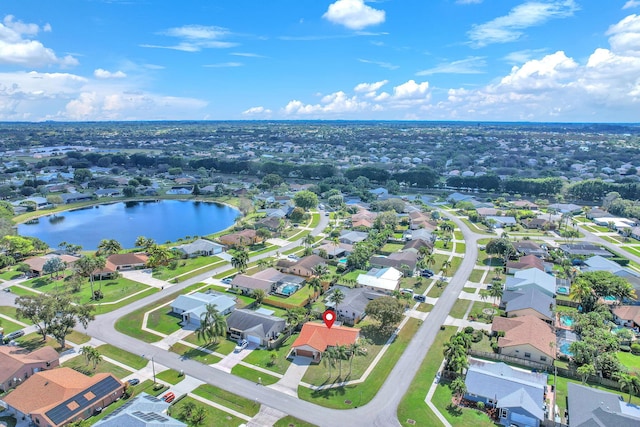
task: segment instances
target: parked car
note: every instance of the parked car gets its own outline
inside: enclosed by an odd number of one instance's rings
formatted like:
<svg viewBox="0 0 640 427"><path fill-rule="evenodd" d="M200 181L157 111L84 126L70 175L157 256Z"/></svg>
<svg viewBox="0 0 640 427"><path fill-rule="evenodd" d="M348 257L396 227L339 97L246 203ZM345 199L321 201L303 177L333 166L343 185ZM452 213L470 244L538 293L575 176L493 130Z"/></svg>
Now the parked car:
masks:
<svg viewBox="0 0 640 427"><path fill-rule="evenodd" d="M288 255L288 258L292 260L296 261L300 259L297 255L293 254L289 254L291 255Z"/></svg>
<svg viewBox="0 0 640 427"><path fill-rule="evenodd" d="M401 290L400 288L400 293L403 294L408 294L413 295L414 291L412 289L406 288L402 288Z"/></svg>
<svg viewBox="0 0 640 427"><path fill-rule="evenodd" d="M417 294L413 296L413 299L420 302L426 302L426 298L425 296L420 294Z"/></svg>
<svg viewBox="0 0 640 427"><path fill-rule="evenodd" d="M421 276L429 278L432 277L435 273L431 270L430 269L426 269L421 271Z"/></svg>
<svg viewBox="0 0 640 427"><path fill-rule="evenodd" d="M222 283L226 284L230 284L232 282L233 278L231 277L226 277L221 280Z"/></svg>
<svg viewBox="0 0 640 427"><path fill-rule="evenodd" d="M5 343L21 337L24 336L24 331L20 330L9 333L4 338Z"/></svg>
<svg viewBox="0 0 640 427"><path fill-rule="evenodd" d="M140 383L140 380L136 378L132 378L134 379L130 379L127 381L130 386L134 386Z"/></svg>
<svg viewBox="0 0 640 427"><path fill-rule="evenodd" d="M238 342L235 348L234 347L234 352L239 352L248 346L248 341L245 339L239 341Z"/></svg>
<svg viewBox="0 0 640 427"><path fill-rule="evenodd" d="M165 402L170 403L175 399L175 394L172 392L167 392L162 398Z"/></svg>

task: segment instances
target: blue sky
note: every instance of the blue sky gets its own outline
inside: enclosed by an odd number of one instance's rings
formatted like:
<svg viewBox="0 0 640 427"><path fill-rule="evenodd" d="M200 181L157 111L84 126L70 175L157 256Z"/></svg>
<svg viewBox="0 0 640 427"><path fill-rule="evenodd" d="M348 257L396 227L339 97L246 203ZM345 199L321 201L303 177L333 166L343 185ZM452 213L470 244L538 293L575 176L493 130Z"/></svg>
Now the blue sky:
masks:
<svg viewBox="0 0 640 427"><path fill-rule="evenodd" d="M638 122L640 117L640 0L182 0L4 0L0 18L0 121L80 120L375 119L607 122Z"/></svg>

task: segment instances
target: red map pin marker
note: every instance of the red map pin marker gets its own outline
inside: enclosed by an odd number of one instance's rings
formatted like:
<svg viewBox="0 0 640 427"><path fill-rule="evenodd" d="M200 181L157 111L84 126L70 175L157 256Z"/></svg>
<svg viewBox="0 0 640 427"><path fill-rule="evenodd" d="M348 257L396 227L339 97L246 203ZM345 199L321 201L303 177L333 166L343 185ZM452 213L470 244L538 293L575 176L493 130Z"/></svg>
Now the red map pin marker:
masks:
<svg viewBox="0 0 640 427"><path fill-rule="evenodd" d="M336 319L336 315L334 311L332 310L326 310L323 314L323 318L325 325L329 328L331 328L334 323Z"/></svg>

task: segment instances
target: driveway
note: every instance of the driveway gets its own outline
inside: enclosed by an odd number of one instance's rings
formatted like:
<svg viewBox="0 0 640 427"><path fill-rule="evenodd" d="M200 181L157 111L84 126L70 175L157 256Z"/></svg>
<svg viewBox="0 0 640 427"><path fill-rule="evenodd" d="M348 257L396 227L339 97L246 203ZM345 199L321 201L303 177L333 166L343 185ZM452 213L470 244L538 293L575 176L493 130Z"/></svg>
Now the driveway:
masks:
<svg viewBox="0 0 640 427"><path fill-rule="evenodd" d="M298 386L311 363L311 358L296 356L293 360L283 377L276 383L267 387L277 390L295 397L297 397Z"/></svg>
<svg viewBox="0 0 640 427"><path fill-rule="evenodd" d="M257 348L257 344L253 343L249 343L247 347L239 352L233 352L228 355L219 362L211 366L229 373L231 372L232 368L245 358L254 350Z"/></svg>
<svg viewBox="0 0 640 427"><path fill-rule="evenodd" d="M151 269L144 269L140 270L122 271L122 277L141 283L161 289L165 287L170 285L168 282L154 278L152 277L152 273Z"/></svg>

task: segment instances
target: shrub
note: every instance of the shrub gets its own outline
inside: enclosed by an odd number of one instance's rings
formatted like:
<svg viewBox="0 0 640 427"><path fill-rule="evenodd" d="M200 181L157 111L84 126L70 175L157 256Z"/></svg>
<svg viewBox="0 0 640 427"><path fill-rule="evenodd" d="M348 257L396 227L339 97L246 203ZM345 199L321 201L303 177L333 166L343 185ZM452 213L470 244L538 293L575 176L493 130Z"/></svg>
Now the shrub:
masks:
<svg viewBox="0 0 640 427"><path fill-rule="evenodd" d="M480 342L483 338L484 334L483 331L479 330L477 330L473 332L471 339L472 342L476 343Z"/></svg>
<svg viewBox="0 0 640 427"><path fill-rule="evenodd" d="M483 411L485 408L485 403L480 401L476 403L476 407L481 411Z"/></svg>
<svg viewBox="0 0 640 427"><path fill-rule="evenodd" d="M640 355L640 344L636 343L632 343L630 347L630 351L635 355Z"/></svg>
<svg viewBox="0 0 640 427"><path fill-rule="evenodd" d="M625 352L629 352L631 351L631 347L626 345L620 345L619 348L619 350Z"/></svg>
<svg viewBox="0 0 640 427"><path fill-rule="evenodd" d="M498 353L499 347L497 342L492 342L491 345L492 348L495 353Z"/></svg>
<svg viewBox="0 0 640 427"><path fill-rule="evenodd" d="M472 326L468 326L464 328L464 333L466 334L470 334L474 332L474 328Z"/></svg>

